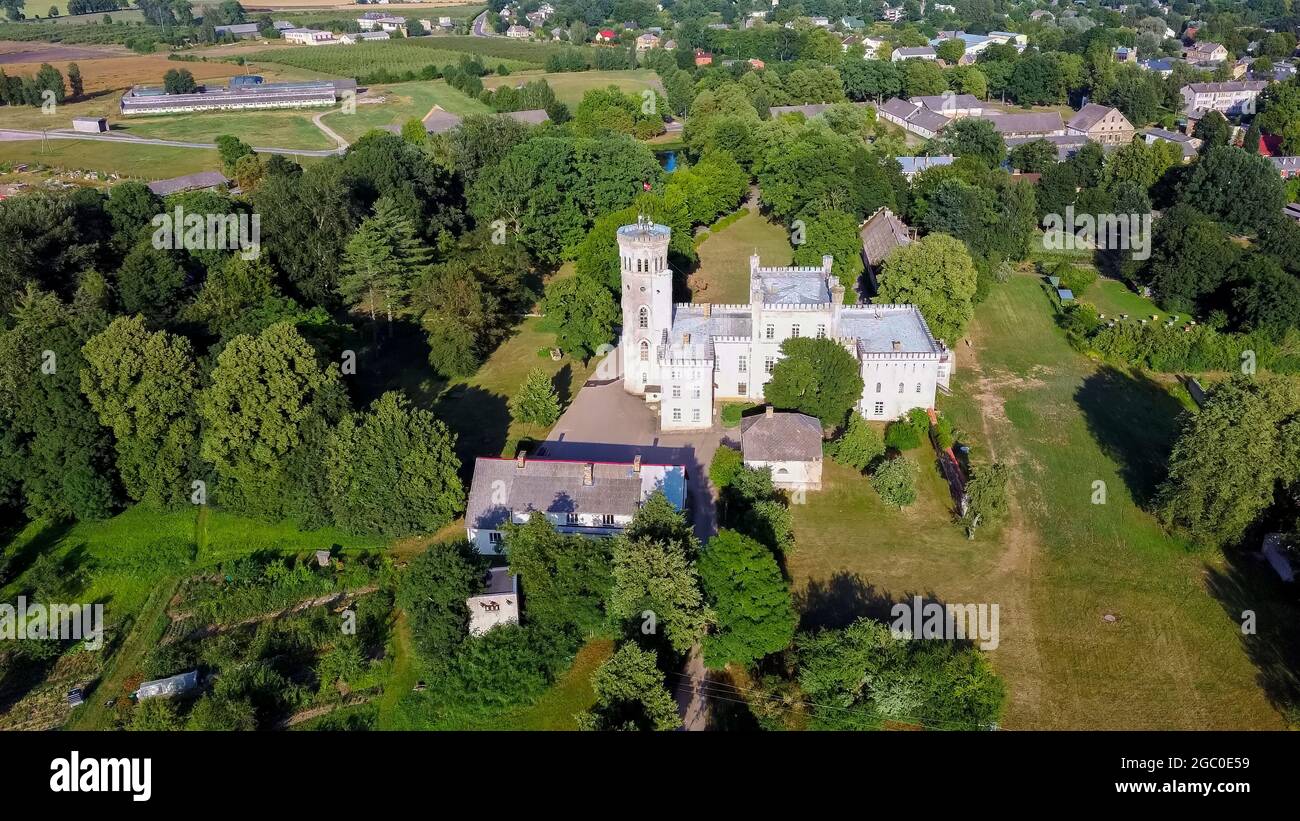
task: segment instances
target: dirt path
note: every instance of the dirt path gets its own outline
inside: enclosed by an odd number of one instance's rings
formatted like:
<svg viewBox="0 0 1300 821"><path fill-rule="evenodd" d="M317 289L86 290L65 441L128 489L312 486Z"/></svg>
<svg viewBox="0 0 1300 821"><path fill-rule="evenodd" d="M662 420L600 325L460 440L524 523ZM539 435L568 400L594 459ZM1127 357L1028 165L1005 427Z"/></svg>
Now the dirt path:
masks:
<svg viewBox="0 0 1300 821"><path fill-rule="evenodd" d="M686 731L700 731L707 730L709 725L709 707L705 692L707 671L702 660L702 652L700 646L696 645L691 650L682 675L674 687L674 695L678 704L678 710L683 722L682 729Z"/></svg>
<svg viewBox="0 0 1300 821"><path fill-rule="evenodd" d="M1001 643L994 658L994 667L1000 669L1017 669L1004 722L1006 727L1042 726L1044 719L1042 685L1044 678L1038 644L1033 598L1036 563L1043 549L1039 536L1028 520L1024 502L1025 493L1017 478L1012 478L1009 515L1001 527L999 542L1002 549L989 592L999 594ZM1027 456L1019 446L1006 413L1004 391L1023 381L1010 374L993 375L981 367L978 356L980 345L979 323L975 322L967 336L971 344L960 348L959 354L967 371L977 376L973 397L979 405L983 441L990 459L1014 467L1026 463Z"/></svg>
<svg viewBox="0 0 1300 821"><path fill-rule="evenodd" d="M348 141L324 123L322 118L326 114L331 113L330 110L316 114L313 118L313 123L329 138L335 141L340 149L346 149L349 145Z"/></svg>

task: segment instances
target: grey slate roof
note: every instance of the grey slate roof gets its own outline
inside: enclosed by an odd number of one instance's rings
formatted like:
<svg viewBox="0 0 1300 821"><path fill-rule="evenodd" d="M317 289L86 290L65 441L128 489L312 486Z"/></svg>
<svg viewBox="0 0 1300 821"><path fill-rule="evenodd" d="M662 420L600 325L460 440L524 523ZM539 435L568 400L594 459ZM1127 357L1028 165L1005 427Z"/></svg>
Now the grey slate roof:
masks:
<svg viewBox="0 0 1300 821"><path fill-rule="evenodd" d="M984 114L981 118L990 121L999 134L1047 134L1064 130L1064 124L1059 112L1045 112L1011 113L993 115Z"/></svg>
<svg viewBox="0 0 1300 821"><path fill-rule="evenodd" d="M956 95L932 95L912 96L908 101L914 104L923 106L933 111L942 113L946 110L967 109L981 109L985 107L983 102L973 95L969 94L958 94Z"/></svg>
<svg viewBox="0 0 1300 821"><path fill-rule="evenodd" d="M643 464L641 474L634 472L632 463L569 461L527 458L521 469L514 459L478 457L476 461L466 514L467 527L494 529L507 521L511 512L537 511L554 514L580 513L634 516L645 496L656 488L646 485L657 471L646 470L654 466ZM583 485L584 471L589 463L592 469L592 485ZM675 467L684 475L685 467Z"/></svg>
<svg viewBox="0 0 1300 821"><path fill-rule="evenodd" d="M459 125L462 119L461 117L444 110L438 109L429 112L422 120L427 133L440 133L448 131Z"/></svg>
<svg viewBox="0 0 1300 821"><path fill-rule="evenodd" d="M174 178L152 182L148 184L148 188L158 196L165 196L175 193L192 190L218 187L227 184L230 180L219 172L206 171Z"/></svg>
<svg viewBox="0 0 1300 821"><path fill-rule="evenodd" d="M822 457L822 430L820 422L815 418L801 413L783 412L770 415L755 415L742 419L742 450L745 461L775 462L780 461L809 461Z"/></svg>
<svg viewBox="0 0 1300 821"><path fill-rule="evenodd" d="M842 308L840 329L841 335L858 339L860 351L864 353L888 353L893 351L893 342L899 342L899 351L910 353L937 353L941 350L916 306L912 305L872 305Z"/></svg>
<svg viewBox="0 0 1300 821"><path fill-rule="evenodd" d="M549 116L545 109L532 109L510 112L505 115L513 119L526 124L535 125L550 121Z"/></svg>
<svg viewBox="0 0 1300 821"><path fill-rule="evenodd" d="M806 273L789 271L778 274L760 274L760 285L765 304L824 304L832 300L825 275L820 272Z"/></svg>

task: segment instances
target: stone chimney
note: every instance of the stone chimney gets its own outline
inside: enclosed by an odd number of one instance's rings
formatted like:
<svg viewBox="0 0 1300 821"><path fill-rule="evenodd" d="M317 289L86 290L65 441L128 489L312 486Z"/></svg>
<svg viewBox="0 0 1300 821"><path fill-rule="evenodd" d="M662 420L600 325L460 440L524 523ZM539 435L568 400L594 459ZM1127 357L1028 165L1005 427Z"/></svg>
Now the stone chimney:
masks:
<svg viewBox="0 0 1300 821"><path fill-rule="evenodd" d="M774 406L768 404L765 408L765 418L770 419L774 418Z"/></svg>
<svg viewBox="0 0 1300 821"><path fill-rule="evenodd" d="M594 483L594 464L589 462L583 465L583 486L592 486Z"/></svg>
<svg viewBox="0 0 1300 821"><path fill-rule="evenodd" d="M633 459L632 468L634 475L639 475L641 471L641 460L642 458L640 454L636 454Z"/></svg>
<svg viewBox="0 0 1300 821"><path fill-rule="evenodd" d="M518 450L516 458L516 468L521 470L525 468L526 462L526 452L523 450Z"/></svg>

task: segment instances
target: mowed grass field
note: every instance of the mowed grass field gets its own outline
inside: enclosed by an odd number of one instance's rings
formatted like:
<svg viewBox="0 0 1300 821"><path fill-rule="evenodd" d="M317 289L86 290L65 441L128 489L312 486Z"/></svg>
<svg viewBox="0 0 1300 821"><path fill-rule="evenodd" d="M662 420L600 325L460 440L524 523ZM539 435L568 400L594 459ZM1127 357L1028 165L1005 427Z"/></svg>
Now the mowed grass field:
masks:
<svg viewBox="0 0 1300 821"><path fill-rule="evenodd" d="M329 149L337 147L314 123L312 117L329 109L283 110L236 112L209 112L124 119L115 124L113 131L135 136L187 142L214 143L219 135L232 134L254 147L266 147L312 149Z"/></svg>
<svg viewBox="0 0 1300 821"><path fill-rule="evenodd" d="M132 178L163 179L209 170L220 170L222 165L218 152L214 149L201 149L116 143L102 141L53 139L47 140L0 141L0 162L37 163L59 168L113 173ZM305 162L307 158L294 158Z"/></svg>
<svg viewBox="0 0 1300 821"><path fill-rule="evenodd" d="M1280 728L1283 721L1262 693L1237 620L1240 610L1212 596L1206 580L1225 570L1218 555L1192 552L1186 543L1167 534L1146 509L1163 472L1182 406L1163 386L1144 377L1104 367L1073 352L1053 322L1050 297L1036 277L1020 274L996 289L978 309L969 335L974 347L960 346L953 395L939 403L968 434L976 460L996 459L1013 466L1014 513L998 539L995 570L986 577L988 592L969 601L1003 601L1003 647L993 653L993 663L1007 677L1012 697L1006 727L1199 729ZM1104 503L1096 505L1098 487L1104 482Z"/></svg>
<svg viewBox="0 0 1300 821"><path fill-rule="evenodd" d="M557 98L573 109L580 103L585 93L592 89L602 89L612 85L627 93L637 95L646 89L654 89L662 93L662 86L657 76L653 71L639 69L622 71L605 71L595 70L583 72L527 73L504 76L488 76L483 78L485 88L495 89L505 86L516 86L539 79L545 79L555 93Z"/></svg>
<svg viewBox="0 0 1300 821"><path fill-rule="evenodd" d="M746 215L715 233L711 233L698 247L699 264L687 279L692 301L716 304L730 304L749 303L749 256L758 252L763 266L791 265L793 253L788 234L782 226L768 221L756 208L751 207Z"/></svg>
<svg viewBox="0 0 1300 821"><path fill-rule="evenodd" d="M335 110L321 118L324 123L349 141L354 141L370 130L387 126L402 126L411 118L422 119L436 105L452 113L463 116L490 112L488 106L452 88L444 80L412 82L371 87L365 95L359 97L353 114ZM375 99L383 96L384 101L379 103L366 103L366 99Z"/></svg>

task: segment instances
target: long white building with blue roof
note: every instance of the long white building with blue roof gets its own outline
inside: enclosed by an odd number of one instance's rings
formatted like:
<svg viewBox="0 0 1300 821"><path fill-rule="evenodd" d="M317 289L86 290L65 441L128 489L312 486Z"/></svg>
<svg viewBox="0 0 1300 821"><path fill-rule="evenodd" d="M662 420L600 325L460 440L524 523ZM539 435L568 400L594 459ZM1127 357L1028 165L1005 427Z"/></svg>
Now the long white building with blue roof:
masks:
<svg viewBox="0 0 1300 821"><path fill-rule="evenodd" d="M670 228L644 220L618 229L622 291L623 333L619 349L624 389L657 406L662 430L706 429L714 425L721 402L761 402L784 341L794 337L830 338L840 343L860 364L865 388L857 409L868 420L893 421L912 409L933 407L937 390L947 390L955 364L953 354L942 340L935 340L919 310L914 305L844 304L845 289L832 271L833 257L825 256L820 267L763 267L757 255L750 257L750 301L744 304L672 303L672 275L667 262Z"/></svg>

